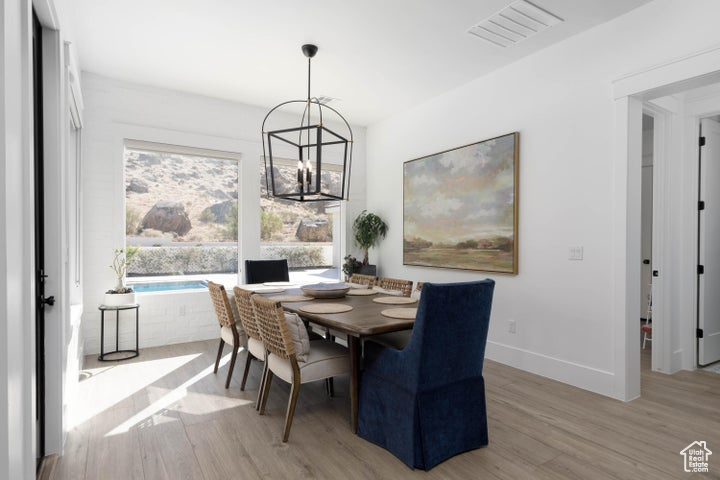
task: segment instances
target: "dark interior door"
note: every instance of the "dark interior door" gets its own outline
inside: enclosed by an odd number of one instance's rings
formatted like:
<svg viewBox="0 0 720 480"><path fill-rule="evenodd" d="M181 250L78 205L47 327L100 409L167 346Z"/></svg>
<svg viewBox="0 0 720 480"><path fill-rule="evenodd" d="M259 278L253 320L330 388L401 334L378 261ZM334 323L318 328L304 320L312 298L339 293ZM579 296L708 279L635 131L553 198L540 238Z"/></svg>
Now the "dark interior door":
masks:
<svg viewBox="0 0 720 480"><path fill-rule="evenodd" d="M35 364L36 392L34 403L36 418L36 451L38 466L45 453L45 350L44 346L45 330L44 312L45 302L44 283L45 279L44 268L44 216L43 145L42 48L42 28L36 15L33 10L33 92L34 114L34 229L35 236L36 294L35 342L36 360Z"/></svg>

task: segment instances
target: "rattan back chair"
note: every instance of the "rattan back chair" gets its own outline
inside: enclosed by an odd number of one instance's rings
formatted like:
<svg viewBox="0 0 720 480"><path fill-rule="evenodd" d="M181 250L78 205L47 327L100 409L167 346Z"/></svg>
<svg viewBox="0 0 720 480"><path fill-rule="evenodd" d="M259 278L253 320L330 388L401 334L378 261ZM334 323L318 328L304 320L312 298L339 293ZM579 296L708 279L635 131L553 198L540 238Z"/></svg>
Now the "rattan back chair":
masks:
<svg viewBox="0 0 720 480"><path fill-rule="evenodd" d="M284 312L282 308L281 303L258 295L252 295L251 300L255 315L259 328L263 344L267 352L271 353L283 359L289 359L295 356L294 345L284 317Z"/></svg>
<svg viewBox="0 0 720 480"><path fill-rule="evenodd" d="M375 284L377 280L376 276L355 273L349 277L349 282L354 284L365 285L370 290Z"/></svg>
<svg viewBox="0 0 720 480"><path fill-rule="evenodd" d="M244 390L249 372L250 366L253 360L265 361L265 349L262 340L258 323L255 317L255 314L251 300L252 292L236 286L233 289L234 299L237 306L240 321L244 329L248 336L248 349L246 362L241 385L241 391ZM259 410L260 399L260 394L265 375L264 368L256 406Z"/></svg>
<svg viewBox="0 0 720 480"><path fill-rule="evenodd" d="M223 285L208 281L208 288L221 330L221 337L213 373L217 373L225 342L232 346L232 354L225 386L226 390L229 386L240 345L240 334L238 330L232 308L225 289Z"/></svg>
<svg viewBox="0 0 720 480"><path fill-rule="evenodd" d="M412 291L413 281L407 280L397 279L386 277L379 279L378 286L383 289L388 290L402 291L403 296L408 297L411 295Z"/></svg>
<svg viewBox="0 0 720 480"><path fill-rule="evenodd" d="M283 443L288 441L300 386L303 383L330 378L337 375L349 373L349 359L347 350L331 342L316 340L307 355L307 361L299 362L296 356L295 345L280 302L254 294L251 299L267 356L266 361L266 372L261 395L260 415L264 414L272 379L274 375L291 384L291 388L283 434ZM307 365L313 366L308 370L304 370ZM303 376L303 371L308 373Z"/></svg>
<svg viewBox="0 0 720 480"><path fill-rule="evenodd" d="M255 314L251 300L253 292L236 286L233 288L233 292L239 315L239 318L244 330L250 338L254 338L261 342L262 340L258 323L255 317Z"/></svg>

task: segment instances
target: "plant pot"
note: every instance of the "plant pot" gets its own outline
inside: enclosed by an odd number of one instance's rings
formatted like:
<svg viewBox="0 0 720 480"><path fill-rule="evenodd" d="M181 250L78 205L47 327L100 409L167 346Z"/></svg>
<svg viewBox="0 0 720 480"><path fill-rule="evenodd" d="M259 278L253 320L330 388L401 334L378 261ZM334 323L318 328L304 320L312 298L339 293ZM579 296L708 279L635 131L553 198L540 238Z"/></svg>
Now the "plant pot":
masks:
<svg viewBox="0 0 720 480"><path fill-rule="evenodd" d="M135 292L119 294L105 293L103 304L107 306L115 306L135 304Z"/></svg>
<svg viewBox="0 0 720 480"><path fill-rule="evenodd" d="M365 275L377 276L377 266L375 265L362 265L357 273Z"/></svg>

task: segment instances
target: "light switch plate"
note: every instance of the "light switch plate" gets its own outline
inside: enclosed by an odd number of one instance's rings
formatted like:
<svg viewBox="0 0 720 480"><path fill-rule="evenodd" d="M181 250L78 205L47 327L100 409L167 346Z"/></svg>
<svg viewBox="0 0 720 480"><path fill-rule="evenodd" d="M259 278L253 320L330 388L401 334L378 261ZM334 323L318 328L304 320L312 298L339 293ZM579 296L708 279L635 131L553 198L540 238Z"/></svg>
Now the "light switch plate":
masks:
<svg viewBox="0 0 720 480"><path fill-rule="evenodd" d="M583 247L581 246L570 246L569 249L569 260L583 260Z"/></svg>

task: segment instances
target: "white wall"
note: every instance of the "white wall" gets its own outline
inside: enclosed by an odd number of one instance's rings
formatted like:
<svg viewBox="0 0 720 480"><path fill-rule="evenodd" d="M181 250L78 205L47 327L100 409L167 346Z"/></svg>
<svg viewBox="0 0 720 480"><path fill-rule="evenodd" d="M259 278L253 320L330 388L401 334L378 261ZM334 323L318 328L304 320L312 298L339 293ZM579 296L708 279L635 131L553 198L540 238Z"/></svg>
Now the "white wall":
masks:
<svg viewBox="0 0 720 480"><path fill-rule="evenodd" d="M615 116L611 82L627 74L720 44L716 20L720 4L710 1L689 2L658 0L643 7L390 118L368 128L368 208L388 220L390 231L376 255L382 275L426 281L455 281L493 277L497 282L488 349L488 357L604 394L624 398L624 391L617 391L615 376L623 376L624 363L616 349L618 321L615 317L617 259L622 263L625 245L617 245L614 231L623 221L614 205L625 200L615 195L626 174L614 170ZM402 266L402 161L507 133L520 131L519 204L519 275L508 276ZM584 245L585 261L567 261L570 245ZM508 334L507 320L517 320L517 334Z"/></svg>
<svg viewBox="0 0 720 480"><path fill-rule="evenodd" d="M113 248L124 244L124 222L123 139L127 138L241 153L239 207L240 266L246 258L259 258L259 226L260 164L262 156L261 125L267 109L173 91L123 82L92 74L84 73L83 80L85 127L83 135L84 247L84 299L83 334L86 354L99 352L99 314L97 307L101 302L104 291L114 285L113 274L109 267ZM148 296L139 295L140 311L140 347L217 337L217 323L209 297L206 292L202 297L184 294ZM365 128L352 127L355 137L351 192L346 222L351 222L355 214L365 207Z"/></svg>
<svg viewBox="0 0 720 480"><path fill-rule="evenodd" d="M34 278L32 204L32 153L31 44L30 2L26 0L10 0L0 3L0 154L2 158L0 162L0 479L35 479L33 439L34 421L32 402L34 391Z"/></svg>

